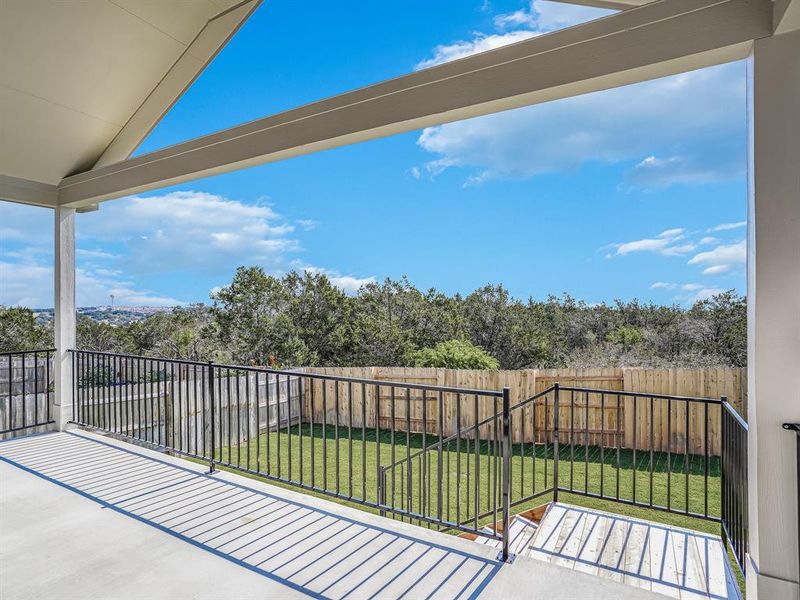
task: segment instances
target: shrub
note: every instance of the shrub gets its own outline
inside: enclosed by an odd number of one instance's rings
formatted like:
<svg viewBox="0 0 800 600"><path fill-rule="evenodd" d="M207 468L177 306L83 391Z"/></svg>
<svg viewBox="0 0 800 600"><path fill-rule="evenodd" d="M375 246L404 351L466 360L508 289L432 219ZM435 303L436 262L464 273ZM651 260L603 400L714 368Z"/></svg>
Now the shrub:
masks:
<svg viewBox="0 0 800 600"><path fill-rule="evenodd" d="M435 347L418 350L411 355L411 362L413 366L458 369L495 369L499 368L498 360L482 349L467 341L455 339L439 343Z"/></svg>
<svg viewBox="0 0 800 600"><path fill-rule="evenodd" d="M636 327L628 325L624 325L619 327L614 331L609 334L607 338L609 342L622 346L626 350L628 350L644 341L644 337L640 329Z"/></svg>

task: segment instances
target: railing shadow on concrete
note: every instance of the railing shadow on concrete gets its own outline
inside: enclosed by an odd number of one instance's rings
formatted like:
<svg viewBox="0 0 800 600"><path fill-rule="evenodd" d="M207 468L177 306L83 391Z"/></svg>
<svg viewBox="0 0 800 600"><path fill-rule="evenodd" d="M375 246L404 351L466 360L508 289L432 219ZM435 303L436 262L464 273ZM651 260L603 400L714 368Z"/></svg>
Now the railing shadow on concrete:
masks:
<svg viewBox="0 0 800 600"><path fill-rule="evenodd" d="M130 517L258 574L314 597L427 596L445 588L450 596L476 598L497 573L502 563L458 548L426 540L403 531L380 526L281 495L275 495L149 455L77 433L32 436L0 443L0 459L126 516Z"/></svg>

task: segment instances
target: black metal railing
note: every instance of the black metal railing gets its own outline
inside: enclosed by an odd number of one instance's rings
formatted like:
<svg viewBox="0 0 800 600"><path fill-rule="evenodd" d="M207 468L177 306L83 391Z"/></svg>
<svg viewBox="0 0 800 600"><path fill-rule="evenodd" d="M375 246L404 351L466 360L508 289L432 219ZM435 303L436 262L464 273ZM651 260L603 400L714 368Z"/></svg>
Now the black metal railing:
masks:
<svg viewBox="0 0 800 600"><path fill-rule="evenodd" d="M554 385L508 409L507 434L502 434L505 415L502 411L386 466L383 478L407 478L409 473L435 472L442 456L461 446L471 457L452 472L462 481L470 482L470 465L473 485L455 489L455 511L444 508L450 520L477 529L482 521L490 520L480 531L489 537L501 539L512 507L523 505L550 493L556 502L560 493L569 493L722 523L722 533L739 559L746 551L746 425L727 400ZM402 488L400 502L417 506L425 515L438 514L435 491L431 496L417 485L411 498L406 499ZM493 482L475 474L489 471L500 462L493 472L501 474L498 493L494 491ZM478 491L491 500L485 503L479 499ZM383 487L392 490L392 483L388 480ZM507 464L508 478L501 476ZM508 497L508 509L502 509Z"/></svg>
<svg viewBox="0 0 800 600"><path fill-rule="evenodd" d="M454 433L394 461L382 468L382 489L386 490L387 504L411 507L414 515L420 514L441 522L467 526L487 537L507 542L503 534L507 529L511 508L553 492L556 471L555 450L551 437L542 434L536 417L551 409L552 399L549 389L511 407L507 387L499 398L494 398L491 416L478 420L477 397L459 394L455 405L457 429ZM465 408L470 408L469 416L473 421L465 423L462 414ZM434 487L423 477L426 473L432 476ZM545 418L552 425L552 417Z"/></svg>
<svg viewBox="0 0 800 600"><path fill-rule="evenodd" d="M508 558L508 526L513 506L521 508L542 496L570 493L719 522L738 559L746 553L746 425L725 400L554 385L512 406L508 390L480 390L337 376L306 372L79 351L74 354L74 422L207 461L213 470L220 465L364 506L385 515L442 530L478 534L502 542L502 558Z"/></svg>
<svg viewBox="0 0 800 600"><path fill-rule="evenodd" d="M462 401L468 397L480 414L497 415L504 400L504 392L343 377L304 372L145 357L89 351L73 351L74 391L73 422L209 462L212 471L219 465L362 505L380 512L434 527L478 533L481 521L464 522L460 510L470 504L457 495L467 461L478 446L479 463L492 474L479 481L495 480L492 495L481 498L483 513L502 514L500 482L501 435L485 436L462 448L460 431L469 427L461 413ZM433 440L442 445L441 462L425 464L420 470L405 470L400 478L386 476L386 466L429 446ZM459 433L446 442L448 428ZM502 418L493 417L500 428ZM484 423L482 431L494 426Z"/></svg>
<svg viewBox="0 0 800 600"><path fill-rule="evenodd" d="M720 521L719 496L711 486L717 486L723 443L718 434L721 416L721 400L650 393L556 386L554 394L561 394L558 438L561 443L560 463L565 461L557 489L561 491L710 520Z"/></svg>
<svg viewBox="0 0 800 600"><path fill-rule="evenodd" d="M32 429L46 426L53 423L51 403L52 399L54 370L52 365L54 350L49 349L0 353L0 434L12 434L18 432L27 432Z"/></svg>
<svg viewBox="0 0 800 600"><path fill-rule="evenodd" d="M722 438L723 442L721 484L721 521L723 537L729 544L740 569L745 574L745 559L748 549L748 425L728 402L726 397L722 397Z"/></svg>

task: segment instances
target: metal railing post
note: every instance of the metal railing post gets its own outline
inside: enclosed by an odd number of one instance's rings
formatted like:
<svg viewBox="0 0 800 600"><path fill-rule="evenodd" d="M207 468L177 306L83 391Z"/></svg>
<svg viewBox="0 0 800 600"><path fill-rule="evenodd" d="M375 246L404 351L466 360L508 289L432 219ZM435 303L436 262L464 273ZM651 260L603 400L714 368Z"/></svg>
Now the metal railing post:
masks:
<svg viewBox="0 0 800 600"><path fill-rule="evenodd" d="M559 383L555 383L553 387L554 391L554 407L553 445L554 449L553 464L553 503L558 503L559 483L559 427L560 413L559 409L560 405L559 396L560 396L559 387Z"/></svg>
<svg viewBox="0 0 800 600"><path fill-rule="evenodd" d="M214 370L212 361L208 361L208 381L209 389L210 411L210 468L208 472L210 474L215 473L216 436L215 425L216 421L215 416L215 393Z"/></svg>
<svg viewBox="0 0 800 600"><path fill-rule="evenodd" d="M720 503L721 519L720 524L723 547L727 552L728 544L727 528L728 526L728 508L726 496L726 488L727 454L726 450L728 441L728 430L727 425L728 417L725 406L728 400L726 396L721 396L720 412L721 418L721 436L720 459Z"/></svg>
<svg viewBox="0 0 800 600"><path fill-rule="evenodd" d="M385 506L385 467L379 464L377 468L377 496L378 506ZM386 516L386 510L380 510L380 515L384 517Z"/></svg>
<svg viewBox="0 0 800 600"><path fill-rule="evenodd" d="M506 562L510 561L509 541L510 531L510 499L511 477L510 469L511 453L510 401L510 391L508 387L504 387L502 399L502 522L503 526L502 539L502 554L501 559Z"/></svg>

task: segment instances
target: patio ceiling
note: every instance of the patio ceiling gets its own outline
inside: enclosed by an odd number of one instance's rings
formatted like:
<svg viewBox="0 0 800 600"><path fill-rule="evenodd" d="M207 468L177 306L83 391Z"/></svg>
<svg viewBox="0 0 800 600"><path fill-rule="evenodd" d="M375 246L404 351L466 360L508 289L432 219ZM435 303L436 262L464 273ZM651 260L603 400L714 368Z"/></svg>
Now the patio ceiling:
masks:
<svg viewBox="0 0 800 600"><path fill-rule="evenodd" d="M578 25L385 81L111 165L67 177L59 185L59 202L61 206L76 207L330 148L509 109L610 88L745 58L751 49L752 41L773 34L771 0L661 0Z"/></svg>
<svg viewBox="0 0 800 600"><path fill-rule="evenodd" d="M51 207L83 208L106 200L356 142L494 112L615 87L744 58L756 40L799 27L800 0L559 0L566 2L628 8L610 16L332 97L131 159L129 155L261 0L249 0L220 13L220 0L200 0L196 3L160 3L153 0L126 0L110 7L98 0L58 19L58 10L43 11L49 4L11 0L2 5L4 27L15 31L3 32L3 79L17 83L0 87L4 139L13 141L0 149L0 198ZM158 52L142 46L147 35L157 39ZM94 44L87 44L77 32L91 32ZM47 36L56 32L65 40L56 43ZM111 54L122 68L109 69Z"/></svg>
<svg viewBox="0 0 800 600"><path fill-rule="evenodd" d="M19 200L46 205L55 203L53 189L65 176L126 159L262 0L196 0L192 1L132 0L93 0L74 2L35 0L3 0L0 9L0 132L0 196L9 195L8 189L15 189Z"/></svg>

